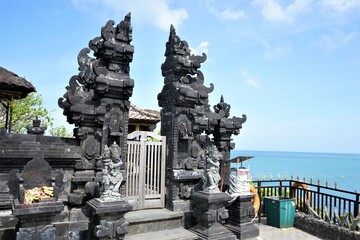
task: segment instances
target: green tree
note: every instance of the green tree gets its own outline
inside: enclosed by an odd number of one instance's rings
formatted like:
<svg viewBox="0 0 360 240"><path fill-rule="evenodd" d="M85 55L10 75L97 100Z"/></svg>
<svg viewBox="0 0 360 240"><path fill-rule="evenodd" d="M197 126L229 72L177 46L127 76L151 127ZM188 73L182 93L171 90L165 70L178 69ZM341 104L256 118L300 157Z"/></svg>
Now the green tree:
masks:
<svg viewBox="0 0 360 240"><path fill-rule="evenodd" d="M49 130L51 136L68 137L73 137L73 133L67 131L67 129L63 126L58 127L52 126Z"/></svg>
<svg viewBox="0 0 360 240"><path fill-rule="evenodd" d="M32 125L32 121L37 117L42 121L42 126L49 126L53 120L50 115L48 110L43 107L43 102L41 94L34 93L30 93L25 99L14 100L13 105L12 121L11 123L13 132L18 133L26 133L26 126ZM5 109L3 108L1 112L2 117L1 118L1 127L5 126Z"/></svg>
<svg viewBox="0 0 360 240"><path fill-rule="evenodd" d="M32 126L32 121L38 117L41 121L41 126L47 126L49 131L52 136L56 136L71 137L72 135L65 130L67 129L63 126L57 127L53 126L53 119L51 116L49 111L43 106L43 102L41 94L35 93L30 93L25 99L14 100L13 104L12 125L12 131L16 133L26 133L27 129L26 128L28 125ZM0 104L0 128L5 126L5 117L6 111L4 107Z"/></svg>

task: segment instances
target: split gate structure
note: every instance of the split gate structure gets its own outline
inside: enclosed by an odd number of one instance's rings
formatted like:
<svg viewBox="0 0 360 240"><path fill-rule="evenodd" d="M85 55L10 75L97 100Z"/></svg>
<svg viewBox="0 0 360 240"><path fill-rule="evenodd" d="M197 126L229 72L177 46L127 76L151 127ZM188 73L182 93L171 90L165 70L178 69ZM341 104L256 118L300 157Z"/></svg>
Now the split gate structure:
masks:
<svg viewBox="0 0 360 240"><path fill-rule="evenodd" d="M165 200L165 168L166 146L166 137L155 134L153 132L135 131L128 135L127 147L128 145L126 172L125 195L126 198L133 207L134 210L150 208L163 208Z"/></svg>
<svg viewBox="0 0 360 240"><path fill-rule="evenodd" d="M0 183L8 183L0 185L0 239L39 239L43 235L50 236L44 239L91 239L124 239L129 230L129 224L124 215L134 209L160 208L164 207L179 214L184 220L184 226L202 239L221 239L225 240L244 239L244 235L255 237L253 230L239 221L241 208L238 204L231 209L226 206L229 200L229 195L218 188L218 181L233 148L232 135L238 135L247 116L230 117L230 105L224 102L223 96L211 111L208 98L213 89L212 83L209 88L204 85L204 77L199 68L206 59L206 54L195 56L191 53L187 42L180 39L171 25L169 40L166 44L165 61L162 67L164 86L158 97L158 103L161 108L161 136L147 132L138 132L128 133L129 111L134 82L129 75L133 54L131 17L130 13L118 24L110 20L101 29L101 36L96 37L89 42L89 48L82 49L78 54L79 72L70 78L65 94L58 101L68 122L75 125L74 132L75 139L61 138L38 135L0 134ZM36 178L46 179L46 186L54 186L55 196L46 203L40 202L27 206L23 204L23 190L33 190L20 188L21 181L30 172L31 176L25 186L43 187L43 182L34 182ZM45 174L41 169L43 162L49 163L48 170ZM93 50L93 57L88 55Z"/></svg>

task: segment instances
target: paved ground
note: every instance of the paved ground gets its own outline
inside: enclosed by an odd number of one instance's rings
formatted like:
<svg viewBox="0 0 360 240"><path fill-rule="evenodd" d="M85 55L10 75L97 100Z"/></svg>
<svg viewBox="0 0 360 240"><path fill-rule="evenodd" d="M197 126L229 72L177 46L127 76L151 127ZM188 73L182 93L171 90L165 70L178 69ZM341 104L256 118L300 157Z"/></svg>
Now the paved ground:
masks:
<svg viewBox="0 0 360 240"><path fill-rule="evenodd" d="M288 228L282 228L282 229L266 225L266 220L260 222L262 223L256 223L255 225L259 228L260 234L261 235L253 240L321 240L320 238L316 237L296 228L292 227Z"/></svg>
<svg viewBox="0 0 360 240"><path fill-rule="evenodd" d="M266 218L262 218L260 223L258 223L258 219L255 219L255 224L259 229L260 233L259 237L250 240L321 240L320 238L316 237L294 227L288 228L278 228L267 225ZM175 213L165 209L148 209L150 210L134 211L129 212L125 215L130 224L130 228L132 228L131 225L137 222L148 222L155 219L161 219L164 221L173 217L179 215L179 213ZM177 228L173 229L169 229L162 231L144 233L135 235L126 235L125 239L130 240L137 240L150 239L154 240L167 239L196 239L191 236L191 233L182 228Z"/></svg>

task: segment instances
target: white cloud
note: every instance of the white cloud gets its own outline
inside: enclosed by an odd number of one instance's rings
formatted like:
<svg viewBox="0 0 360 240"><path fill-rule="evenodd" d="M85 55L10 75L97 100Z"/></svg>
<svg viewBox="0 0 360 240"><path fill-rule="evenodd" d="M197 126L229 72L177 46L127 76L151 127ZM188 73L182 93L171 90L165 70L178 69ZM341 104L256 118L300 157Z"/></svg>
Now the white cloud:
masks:
<svg viewBox="0 0 360 240"><path fill-rule="evenodd" d="M260 83L258 81L253 75L248 72L248 70L242 67L240 70L240 74L246 84L251 87L259 89L262 87Z"/></svg>
<svg viewBox="0 0 360 240"><path fill-rule="evenodd" d="M358 0L322 0L322 5L326 8L328 8L334 12L343 13L347 11L352 10L356 8L360 8L360 1Z"/></svg>
<svg viewBox="0 0 360 240"><path fill-rule="evenodd" d="M110 15L115 14L122 18L124 15L131 11L133 18L142 23L146 23L154 25L162 29L162 30L169 31L170 23L176 28L180 27L184 20L187 19L188 15L187 11L182 8L175 9L171 9L166 0L130 0L132 1L124 0L72 0L73 5L78 8L92 13L97 16Z"/></svg>
<svg viewBox="0 0 360 240"><path fill-rule="evenodd" d="M208 54L208 50L209 42L205 41L204 41L200 43L198 47L194 48L191 48L190 46L191 54L198 55L202 55L202 53L204 53Z"/></svg>
<svg viewBox="0 0 360 240"><path fill-rule="evenodd" d="M226 8L223 11L219 10L221 7L219 2L209 0L207 1L206 2L206 6L208 9L210 13L219 18L225 20L229 20L233 21L235 20L247 18L243 10L239 9L230 8Z"/></svg>
<svg viewBox="0 0 360 240"><path fill-rule="evenodd" d="M244 12L241 10L237 10L235 11L227 9L228 10L225 10L220 13L219 14L220 17L225 20L235 20L242 19L246 17Z"/></svg>
<svg viewBox="0 0 360 240"><path fill-rule="evenodd" d="M347 44L352 40L358 35L358 32L354 32L346 33L339 31L337 31L333 33L335 34L329 35L331 34L322 36L319 42L318 41L318 45L326 50L333 50L337 48L341 47Z"/></svg>
<svg viewBox="0 0 360 240"><path fill-rule="evenodd" d="M309 6L310 6L311 0L296 0L292 1L289 5L284 6L276 0L254 0L252 3L253 5L258 6L262 9L262 14L265 19L269 21L279 22L292 23L295 21L298 16L299 15L308 10Z"/></svg>

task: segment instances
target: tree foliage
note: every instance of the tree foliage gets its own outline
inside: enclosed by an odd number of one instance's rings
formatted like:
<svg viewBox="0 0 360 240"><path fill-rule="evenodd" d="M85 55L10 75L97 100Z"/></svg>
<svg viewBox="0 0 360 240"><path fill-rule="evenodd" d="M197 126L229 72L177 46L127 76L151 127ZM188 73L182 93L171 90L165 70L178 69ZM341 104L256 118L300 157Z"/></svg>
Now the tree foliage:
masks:
<svg viewBox="0 0 360 240"><path fill-rule="evenodd" d="M49 111L43 106L43 102L41 94L35 93L30 93L25 99L14 100L13 104L12 123L11 121L12 129L13 133L26 133L27 129L25 128L28 126L32 126L32 121L38 117L41 121L41 126L47 126L52 136L56 136L71 137L72 135L65 130L67 129L63 126L57 127L53 126L53 119L51 116ZM6 117L6 111L5 107L1 106L0 110L0 128L5 126Z"/></svg>
<svg viewBox="0 0 360 240"><path fill-rule="evenodd" d="M42 121L42 126L50 126L53 120L50 115L47 109L43 107L43 102L41 94L34 93L30 93L25 99L14 100L13 104L12 121L11 123L12 127L12 131L16 133L26 133L26 126L32 125L32 121L37 117ZM5 108L3 108L1 112L2 117L1 118L2 122L1 123L1 127L5 126Z"/></svg>
<svg viewBox="0 0 360 240"><path fill-rule="evenodd" d="M52 126L49 130L51 136L68 137L73 137L73 133L68 132L66 128L64 126L60 126L58 127Z"/></svg>

